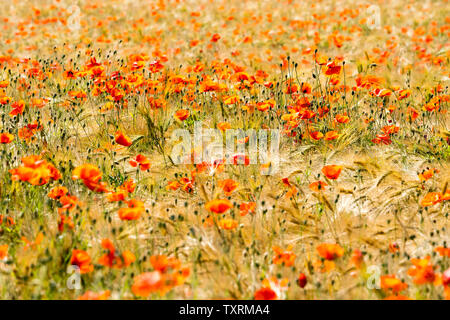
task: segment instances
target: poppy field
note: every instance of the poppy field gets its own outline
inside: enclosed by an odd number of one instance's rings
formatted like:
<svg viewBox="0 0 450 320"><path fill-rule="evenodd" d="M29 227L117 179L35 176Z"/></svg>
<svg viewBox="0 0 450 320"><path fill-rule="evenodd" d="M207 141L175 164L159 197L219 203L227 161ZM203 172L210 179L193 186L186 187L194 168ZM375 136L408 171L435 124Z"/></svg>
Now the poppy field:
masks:
<svg viewBox="0 0 450 320"><path fill-rule="evenodd" d="M450 3L446 0L381 0L377 1L313 0L7 0L0 2L0 299L243 299L317 300L328 299L450 299L450 92ZM232 153L215 158L204 155L212 140L197 135L197 129L217 135L224 149L230 132L234 131ZM264 141L270 146L270 152L261 149ZM183 151L181 158L174 156L174 150Z"/></svg>

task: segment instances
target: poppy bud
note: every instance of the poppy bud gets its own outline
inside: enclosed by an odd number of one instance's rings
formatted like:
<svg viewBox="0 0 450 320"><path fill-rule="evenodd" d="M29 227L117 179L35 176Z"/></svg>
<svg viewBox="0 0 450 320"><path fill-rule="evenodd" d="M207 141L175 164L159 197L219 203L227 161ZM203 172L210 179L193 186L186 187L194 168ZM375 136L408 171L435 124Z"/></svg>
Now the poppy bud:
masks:
<svg viewBox="0 0 450 320"><path fill-rule="evenodd" d="M300 274L297 280L297 285L298 283L299 287L303 288L305 287L307 283L307 279L305 274L304 273L300 273Z"/></svg>

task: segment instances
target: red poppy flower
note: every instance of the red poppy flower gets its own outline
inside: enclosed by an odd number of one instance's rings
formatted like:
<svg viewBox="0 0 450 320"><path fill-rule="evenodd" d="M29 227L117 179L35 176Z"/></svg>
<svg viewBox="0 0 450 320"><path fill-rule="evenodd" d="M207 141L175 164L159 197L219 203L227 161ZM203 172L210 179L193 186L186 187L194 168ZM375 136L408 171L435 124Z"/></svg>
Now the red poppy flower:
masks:
<svg viewBox="0 0 450 320"><path fill-rule="evenodd" d="M232 204L229 200L225 199L216 199L208 202L205 206L208 211L218 214L222 214L229 210L231 207L232 209Z"/></svg>
<svg viewBox="0 0 450 320"><path fill-rule="evenodd" d="M336 180L339 176L341 172L343 167L339 165L327 165L329 166L324 166L322 169L322 173L329 179L331 179Z"/></svg>
<svg viewBox="0 0 450 320"><path fill-rule="evenodd" d="M119 144L127 147L131 145L132 143L131 139L120 131L117 131L115 135L115 142Z"/></svg>

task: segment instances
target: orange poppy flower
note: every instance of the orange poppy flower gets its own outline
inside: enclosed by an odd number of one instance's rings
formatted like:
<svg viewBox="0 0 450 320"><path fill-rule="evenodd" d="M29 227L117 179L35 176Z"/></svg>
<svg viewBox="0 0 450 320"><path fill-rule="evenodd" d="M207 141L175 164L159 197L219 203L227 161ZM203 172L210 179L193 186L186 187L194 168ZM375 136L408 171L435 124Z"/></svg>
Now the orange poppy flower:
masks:
<svg viewBox="0 0 450 320"><path fill-rule="evenodd" d="M326 189L324 188L329 185L324 182L320 181L318 181L311 183L309 186L310 189L315 192L319 192Z"/></svg>
<svg viewBox="0 0 450 320"><path fill-rule="evenodd" d="M242 165L247 166L250 164L250 160L248 156L244 154L234 154L232 157L232 163L235 165Z"/></svg>
<svg viewBox="0 0 450 320"><path fill-rule="evenodd" d="M119 216L121 220L137 220L145 211L144 203L142 201L134 199L132 199L127 202L128 208L120 208L118 212Z"/></svg>
<svg viewBox="0 0 450 320"><path fill-rule="evenodd" d="M326 64L325 73L326 75L331 76L331 75L335 75L339 74L342 68L343 67L339 65L335 62L337 61L331 61Z"/></svg>
<svg viewBox="0 0 450 320"><path fill-rule="evenodd" d="M336 180L339 176L341 172L343 167L339 165L327 165L329 166L324 166L322 169L322 173L329 179L331 179Z"/></svg>
<svg viewBox="0 0 450 320"><path fill-rule="evenodd" d="M58 199L61 205L62 206L58 208L58 211L61 213L67 210L68 211L75 209L79 202L78 203L78 198L75 196L69 195L65 195Z"/></svg>
<svg viewBox="0 0 450 320"><path fill-rule="evenodd" d="M408 113L411 120L411 121L415 121L418 118L419 114L414 108L410 107L408 109Z"/></svg>
<svg viewBox="0 0 450 320"><path fill-rule="evenodd" d="M139 165L140 170L144 171L149 170L149 169L151 165L149 159L143 155L139 154L140 155L137 155L135 159L130 160L129 162L131 166L136 167Z"/></svg>
<svg viewBox="0 0 450 320"><path fill-rule="evenodd" d="M60 219L58 223L58 230L59 232L63 232L64 231L64 227L66 226L71 229L75 228L74 227L74 224L71 217L68 216L61 213L59 213L60 217Z"/></svg>
<svg viewBox="0 0 450 320"><path fill-rule="evenodd" d="M240 215L243 216L247 215L249 213L254 213L256 209L256 203L254 202L244 202L240 204Z"/></svg>
<svg viewBox="0 0 450 320"><path fill-rule="evenodd" d="M375 87L379 87L383 83L383 79L372 75L367 75L365 76L359 75L355 80L358 87L363 88L369 88L373 86Z"/></svg>
<svg viewBox="0 0 450 320"><path fill-rule="evenodd" d="M0 94L0 104L5 105L9 104L12 100L12 98L7 96L1 96Z"/></svg>
<svg viewBox="0 0 450 320"><path fill-rule="evenodd" d="M110 296L110 290L105 290L105 291L97 293L96 293L92 291L87 291L76 300L107 300Z"/></svg>
<svg viewBox="0 0 450 320"><path fill-rule="evenodd" d="M316 259L312 264L313 267L315 271L322 273L328 273L332 271L336 268L336 266L335 262L330 260Z"/></svg>
<svg viewBox="0 0 450 320"><path fill-rule="evenodd" d="M319 140L323 138L324 136L322 132L318 131L313 131L315 132L310 132L310 134L311 138L315 140Z"/></svg>
<svg viewBox="0 0 450 320"><path fill-rule="evenodd" d="M324 65L327 64L328 60L328 57L322 54L318 53L317 52L315 59L316 63L320 65Z"/></svg>
<svg viewBox="0 0 450 320"><path fill-rule="evenodd" d="M127 180L123 182L121 186L118 187L119 190L122 190L127 192L128 193L133 193L135 191L136 185L136 184L133 179L127 179Z"/></svg>
<svg viewBox="0 0 450 320"><path fill-rule="evenodd" d="M118 190L120 191L113 192L108 194L107 197L108 201L111 202L125 201L126 197L128 196L128 192L125 190Z"/></svg>
<svg viewBox="0 0 450 320"><path fill-rule="evenodd" d="M160 271L161 273L165 273L172 269L179 269L181 266L181 262L177 259L173 257L168 257L165 255L152 255L150 258L150 262L154 269Z"/></svg>
<svg viewBox="0 0 450 320"><path fill-rule="evenodd" d="M328 141L336 139L339 137L339 133L338 135L337 131L330 131L325 134L324 139Z"/></svg>
<svg viewBox="0 0 450 320"><path fill-rule="evenodd" d="M229 105L237 104L240 100L239 96L235 95L230 95L232 96L228 96L224 97L223 102L224 104Z"/></svg>
<svg viewBox="0 0 450 320"><path fill-rule="evenodd" d="M12 117L16 116L20 114L23 114L25 107L25 102L22 100L20 100L20 101L12 103L11 108L12 106L12 109L9 114Z"/></svg>
<svg viewBox="0 0 450 320"><path fill-rule="evenodd" d="M162 274L158 271L151 272L147 272L139 275L134 278L133 284L131 290L136 296L147 297L152 293L156 292L162 288L164 279Z"/></svg>
<svg viewBox="0 0 450 320"><path fill-rule="evenodd" d="M176 190L181 186L179 182L177 181L170 181L166 187L167 190Z"/></svg>
<svg viewBox="0 0 450 320"><path fill-rule="evenodd" d="M220 188L224 191L226 196L229 196L239 185L239 183L231 179L224 179L226 180L219 181L218 184Z"/></svg>
<svg viewBox="0 0 450 320"><path fill-rule="evenodd" d="M182 109L175 112L174 117L180 121L184 121L185 120L189 117L190 113L189 110L185 109Z"/></svg>
<svg viewBox="0 0 450 320"><path fill-rule="evenodd" d="M72 174L72 179L75 180L77 179L88 180L92 182L97 182L101 179L102 175L101 171L95 166L91 164L84 164L75 168Z"/></svg>
<svg viewBox="0 0 450 320"><path fill-rule="evenodd" d="M391 291L395 294L400 292L404 290L408 287L408 285L395 277L395 275L385 275L380 277L380 285L383 290L387 291Z"/></svg>
<svg viewBox="0 0 450 320"><path fill-rule="evenodd" d="M5 244L0 246L0 260L2 260L6 258L8 253L8 244Z"/></svg>
<svg viewBox="0 0 450 320"><path fill-rule="evenodd" d="M33 185L43 185L48 183L50 179L54 180L58 180L61 178L61 174L59 172L52 164L47 162L46 160L42 160L40 155L31 155L21 159L23 165L17 168L9 170L12 175L12 180L16 181L19 180L28 182Z"/></svg>
<svg viewBox="0 0 450 320"><path fill-rule="evenodd" d="M439 255L443 257L446 256L444 257L449 257L450 259L450 248L448 248L440 246L441 247L436 247L434 251L439 253Z"/></svg>
<svg viewBox="0 0 450 320"><path fill-rule="evenodd" d="M212 42L216 42L221 39L221 36L220 35L216 33L216 34L213 35L210 41Z"/></svg>
<svg viewBox="0 0 450 320"><path fill-rule="evenodd" d="M121 131L117 131L115 135L115 142L123 146L129 147L132 143L131 139L123 133Z"/></svg>
<svg viewBox="0 0 450 320"><path fill-rule="evenodd" d="M335 118L338 123L348 123L350 119L348 119L350 118L346 115L337 114Z"/></svg>
<svg viewBox="0 0 450 320"><path fill-rule="evenodd" d="M389 252L394 253L400 250L399 245L396 243L390 243L388 248Z"/></svg>
<svg viewBox="0 0 450 320"><path fill-rule="evenodd" d="M277 264L282 264L287 267L290 267L294 265L296 257L292 250L292 246L287 246L289 247L285 250L281 249L280 247L275 246L272 248L275 253L275 255L273 258L272 263Z"/></svg>
<svg viewBox="0 0 450 320"><path fill-rule="evenodd" d="M4 222L6 226L13 226L15 223L13 218L11 217L4 217L1 213L0 216L0 225L4 224Z"/></svg>
<svg viewBox="0 0 450 320"><path fill-rule="evenodd" d="M355 249L353 252L351 259L351 261L355 266L355 267L359 269L361 267L364 258L362 253L359 249Z"/></svg>
<svg viewBox="0 0 450 320"><path fill-rule="evenodd" d="M424 207L431 206L438 203L442 201L442 193L438 192L430 192L421 200L420 204Z"/></svg>
<svg viewBox="0 0 450 320"><path fill-rule="evenodd" d="M184 191L189 193L193 191L194 186L191 180L190 180L186 178L185 178L183 182L182 180L182 185L181 189Z"/></svg>
<svg viewBox="0 0 450 320"><path fill-rule="evenodd" d="M25 251L29 248L35 249L42 241L44 239L44 235L41 231L36 237L34 241L31 241L26 238L27 237L22 236L21 239L25 244L24 247L24 251Z"/></svg>
<svg viewBox="0 0 450 320"><path fill-rule="evenodd" d="M276 292L270 288L266 287L263 287L255 292L254 297L255 300L275 300L278 298Z"/></svg>
<svg viewBox="0 0 450 320"><path fill-rule="evenodd" d="M430 256L425 257L427 258L421 259L412 259L411 262L415 265L408 270L408 275L414 277L414 283L419 285L427 283L432 283L436 280L436 275L434 271L434 267L430 263Z"/></svg>
<svg viewBox="0 0 450 320"><path fill-rule="evenodd" d="M321 257L327 260L334 260L344 255L344 249L338 244L322 243L324 244L321 244L316 248L318 252Z"/></svg>
<svg viewBox="0 0 450 320"><path fill-rule="evenodd" d="M311 85L307 83L303 83L301 87L301 92L304 94L310 94L312 90L312 89Z"/></svg>
<svg viewBox="0 0 450 320"><path fill-rule="evenodd" d="M287 192L285 196L285 197L289 199L293 199L297 194L298 191L296 187L295 186L291 186Z"/></svg>
<svg viewBox="0 0 450 320"><path fill-rule="evenodd" d="M405 89L407 90L400 90L398 93L398 99L401 100L402 100L409 97L411 95L412 91L409 89Z"/></svg>
<svg viewBox="0 0 450 320"><path fill-rule="evenodd" d="M383 144L388 145L392 143L391 138L389 134L377 134L375 139L372 139L372 142L378 144L382 143Z"/></svg>
<svg viewBox="0 0 450 320"><path fill-rule="evenodd" d="M53 188L52 188L48 194L48 198L49 197L56 200L64 196L68 193L68 189L66 187L62 186L58 186Z"/></svg>
<svg viewBox="0 0 450 320"><path fill-rule="evenodd" d="M298 92L298 85L294 83L293 82L292 80L288 80L286 84L287 87L285 93L288 94L292 94Z"/></svg>
<svg viewBox="0 0 450 320"><path fill-rule="evenodd" d="M393 93L390 90L382 88L376 88L368 93L370 94L368 95L379 97L387 97L391 95Z"/></svg>
<svg viewBox="0 0 450 320"><path fill-rule="evenodd" d="M391 295L383 299L386 300L410 300L412 299L408 297L403 295Z"/></svg>
<svg viewBox="0 0 450 320"><path fill-rule="evenodd" d="M218 214L222 214L229 210L233 206L231 202L229 200L225 199L216 199L208 202L205 206L208 211Z"/></svg>
<svg viewBox="0 0 450 320"><path fill-rule="evenodd" d="M221 123L217 123L217 128L223 132L226 131L226 130L231 128L231 125L229 123L225 122L219 122Z"/></svg>
<svg viewBox="0 0 450 320"><path fill-rule="evenodd" d="M7 144L13 141L14 140L14 136L12 134L8 133L1 133L0 136L0 143L3 144Z"/></svg>
<svg viewBox="0 0 450 320"><path fill-rule="evenodd" d="M434 173L438 171L435 169L428 169L430 170L426 170L419 174L418 175L419 179L422 181L426 181L433 177Z"/></svg>
<svg viewBox="0 0 450 320"><path fill-rule="evenodd" d="M386 126L381 129L385 134L391 134L398 133L398 132L400 128L398 126L392 125L390 126Z"/></svg>
<svg viewBox="0 0 450 320"><path fill-rule="evenodd" d="M99 264L109 267L116 268L121 269L119 268L127 267L136 260L134 254L127 250L123 251L121 255L116 255L115 251L116 251L114 246L110 239L103 239L101 244L103 248L108 252L99 258Z"/></svg>
<svg viewBox="0 0 450 320"><path fill-rule="evenodd" d="M73 249L72 252L72 256L70 261L71 265L75 265L79 267L79 270L81 274L89 273L89 272L93 271L94 267L91 263L91 259L87 252L83 250Z"/></svg>
<svg viewBox="0 0 450 320"><path fill-rule="evenodd" d="M263 102L258 102L256 105L256 107L259 111L264 112L270 109L271 107L272 109L272 104L271 104L267 101Z"/></svg>
<svg viewBox="0 0 450 320"><path fill-rule="evenodd" d="M30 127L30 125L26 125L28 126L19 129L18 132L18 137L22 140L26 141L27 143L31 141L32 138L39 129Z"/></svg>
<svg viewBox="0 0 450 320"><path fill-rule="evenodd" d="M304 120L308 120L314 118L316 115L316 113L311 110L307 109L304 109L299 111L300 117L300 119Z"/></svg>
<svg viewBox="0 0 450 320"><path fill-rule="evenodd" d="M444 288L444 295L446 300L450 300L450 285L445 285Z"/></svg>
<svg viewBox="0 0 450 320"><path fill-rule="evenodd" d="M174 287L183 284L190 273L189 268L182 268L179 260L172 257L167 257L164 255L150 256L150 261L155 271L140 275L134 279L134 283L132 288L133 294L146 297L153 292L157 292L161 295L163 295Z"/></svg>
<svg viewBox="0 0 450 320"><path fill-rule="evenodd" d="M87 187L91 190L95 192L108 192L109 190L106 183L100 181L102 176L102 174L99 169L95 166L91 164L84 164L75 168L72 174L72 179L74 180L81 179L85 185Z"/></svg>
<svg viewBox="0 0 450 320"><path fill-rule="evenodd" d="M221 228L226 230L230 230L234 229L238 226L238 222L236 220L232 219L223 219L219 221L218 222L218 226Z"/></svg>
<svg viewBox="0 0 450 320"><path fill-rule="evenodd" d="M76 79L76 71L69 69L70 70L65 70L63 73L64 80L65 79Z"/></svg>
<svg viewBox="0 0 450 320"><path fill-rule="evenodd" d="M105 182L90 183L92 182L88 180L83 180L84 184L92 191L100 193L109 192L110 190Z"/></svg>
<svg viewBox="0 0 450 320"><path fill-rule="evenodd" d="M48 100L49 99L41 98L33 98L31 101L31 105L36 108L42 108L47 104Z"/></svg>
<svg viewBox="0 0 450 320"><path fill-rule="evenodd" d="M394 105L389 105L387 108L387 110L391 113L393 113L397 107Z"/></svg>

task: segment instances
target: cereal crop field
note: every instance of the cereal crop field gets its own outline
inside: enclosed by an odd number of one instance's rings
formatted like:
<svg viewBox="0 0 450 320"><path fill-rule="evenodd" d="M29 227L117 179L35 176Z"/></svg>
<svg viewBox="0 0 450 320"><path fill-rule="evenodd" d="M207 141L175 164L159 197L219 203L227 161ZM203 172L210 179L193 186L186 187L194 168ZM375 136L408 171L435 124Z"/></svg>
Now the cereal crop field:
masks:
<svg viewBox="0 0 450 320"><path fill-rule="evenodd" d="M450 299L450 3L446 0L387 0L371 1L325 0L5 0L0 2L0 299L155 299L277 299L281 300L380 299Z"/></svg>

